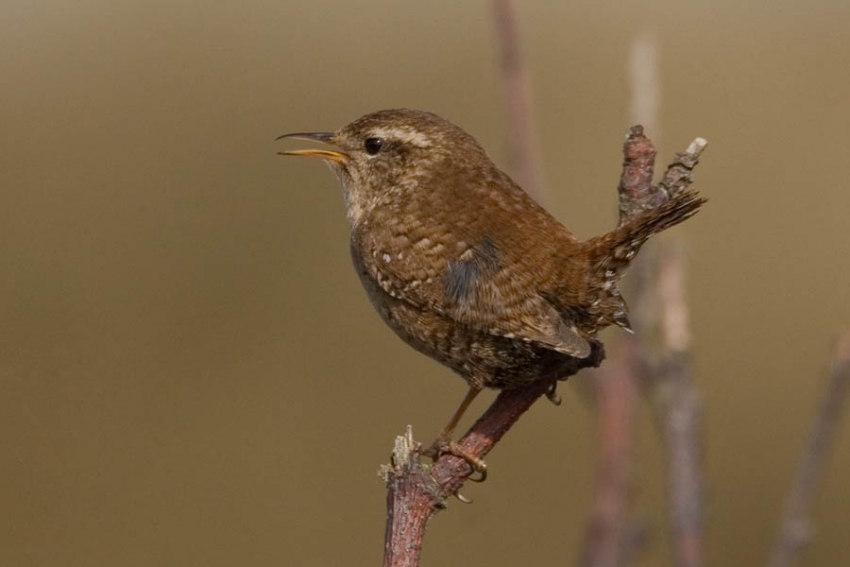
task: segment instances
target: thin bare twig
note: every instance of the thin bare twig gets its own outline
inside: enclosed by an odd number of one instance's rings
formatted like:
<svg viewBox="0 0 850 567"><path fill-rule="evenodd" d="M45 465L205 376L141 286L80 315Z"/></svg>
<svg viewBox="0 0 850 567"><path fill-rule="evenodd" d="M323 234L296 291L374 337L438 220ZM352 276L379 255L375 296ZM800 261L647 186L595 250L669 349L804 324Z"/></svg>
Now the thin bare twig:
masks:
<svg viewBox="0 0 850 567"><path fill-rule="evenodd" d="M658 292L661 309L661 326L664 354L653 376L648 378L651 398L667 449L670 520L674 564L681 567L696 567L703 564L702 537L703 499L701 463L701 401L693 380L690 358L690 341L684 279L684 254L681 246L667 246L661 252L659 261Z"/></svg>
<svg viewBox="0 0 850 567"><path fill-rule="evenodd" d="M580 562L584 567L611 567L628 565L644 538L634 536L636 522L630 518L633 449L638 396L638 381L646 363L639 334L623 337L604 368L592 373L591 379L594 384L598 436L594 499ZM631 89L629 120L634 124L642 124L658 138L660 85L654 36L645 31L635 39L630 50L628 72ZM652 174L656 153L653 146L640 130L632 130L624 143L625 162L619 186L620 224L626 223L653 200ZM652 327L648 309L650 261L648 256L642 255L635 260L628 286L630 304L639 308L630 312L631 324L639 333Z"/></svg>
<svg viewBox="0 0 850 567"><path fill-rule="evenodd" d="M634 425L638 395L638 377L635 373L640 365L639 344L633 336L624 338L604 369L594 371L592 378L595 393L598 439L594 497L581 557L580 565L587 567L613 567L625 564L625 557L632 555L632 543L637 543L641 539L630 537L629 513L632 465L632 446L634 438Z"/></svg>
<svg viewBox="0 0 850 567"><path fill-rule="evenodd" d="M443 455L431 466L420 464L418 447L412 440L409 428L406 435L397 441L392 464L381 469L388 486L384 563L384 567L414 567L418 564L425 527L430 518L445 506L446 500L458 491L473 472L466 460L447 454ZM551 388L551 382L541 381L527 388L503 391L458 443L470 455L483 458L533 403ZM601 360L601 350L596 357L577 359L571 375L588 366L597 365Z"/></svg>
<svg viewBox="0 0 850 567"><path fill-rule="evenodd" d="M599 391L605 396L629 397L629 377L641 376L652 393L671 390L661 383L674 383L676 396L667 404L657 404L659 419L667 440L671 463L671 522L675 555L683 560L699 556L700 527L698 522L684 522L681 510L701 503L698 461L687 449L699 446L698 407L689 369L683 337L688 337L682 272L667 272L668 266L662 262L658 294L662 304L663 330L666 356L653 377L645 350L636 337L627 337L621 344L624 360L599 373L612 383L608 389ZM632 419L632 412L621 407L613 400L600 399L600 427L617 436L600 438L597 495L583 552L582 564L589 566L619 565L634 551L626 548L627 509L630 435L623 426ZM692 172L707 144L702 138L695 139L685 151L677 154L658 185L652 184L656 150L641 126L632 126L623 145L624 164L618 189L621 225L648 209L659 206L688 187L692 181ZM644 261L637 267L635 286L637 305L642 306L650 301L652 267ZM646 308L636 311L635 326L639 331L651 326ZM682 431L677 429L683 418L689 423ZM619 371L623 376L613 378L605 375ZM679 478L684 472L690 475L685 481ZM699 565L691 562L681 562L677 565ZM682 269L681 261L676 268Z"/></svg>
<svg viewBox="0 0 850 567"><path fill-rule="evenodd" d="M701 417L699 397L691 373L689 349L689 334L684 282L684 263L682 251L668 250L662 254L657 268L641 263L644 274L658 271L656 286L661 317L662 353L660 364L650 370L646 352L641 359L644 369L642 376L667 446L669 467L670 525L674 558L677 566L694 567L702 564L702 482L700 469ZM621 223L645 209L654 207L685 190L692 183L692 172L707 144L703 138L696 138L683 153L677 153L658 185L651 185L655 152L640 127L632 127L624 150L626 157L620 191L620 213ZM648 326L648 316L636 317L636 323ZM651 285L645 281L640 286Z"/></svg>
<svg viewBox="0 0 850 567"><path fill-rule="evenodd" d="M637 400L637 384L644 363L640 344L636 336L625 336L606 367L594 372L592 378L595 390L598 440L595 495L581 556L580 564L586 567L611 567L623 565L626 558L634 553L629 544L639 542L640 538L629 538L629 498L631 491L632 448ZM644 210L648 200L663 202L655 198L652 176L656 152L651 141L645 137L641 125L630 129L623 146L624 162L618 189L620 204L620 225L627 222ZM644 278L638 277L631 287L637 305L645 304L648 287ZM638 330L646 326L639 316L632 321Z"/></svg>
<svg viewBox="0 0 850 567"><path fill-rule="evenodd" d="M510 160L517 182L536 200L542 203L545 199L545 187L539 142L536 133L529 75L520 53L517 21L515 6L511 0L493 0L493 4L500 57L500 66L508 123L508 145Z"/></svg>
<svg viewBox="0 0 850 567"><path fill-rule="evenodd" d="M795 561L812 538L811 522L809 517L818 481L821 477L840 418L850 392L850 331L842 336L837 345L835 357L826 392L815 420L785 504L778 534L768 563L769 567L787 567Z"/></svg>

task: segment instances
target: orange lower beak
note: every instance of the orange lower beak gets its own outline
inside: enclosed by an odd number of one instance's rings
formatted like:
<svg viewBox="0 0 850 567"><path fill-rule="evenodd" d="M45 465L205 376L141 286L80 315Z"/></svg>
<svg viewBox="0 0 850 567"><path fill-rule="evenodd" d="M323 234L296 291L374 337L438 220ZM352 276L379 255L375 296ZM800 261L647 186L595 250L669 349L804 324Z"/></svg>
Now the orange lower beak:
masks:
<svg viewBox="0 0 850 567"><path fill-rule="evenodd" d="M319 149L303 149L301 150L294 150L278 152L279 155L287 155L313 157L318 157L327 160L343 163L348 160L348 155L339 151ZM333 143L334 134L329 132L316 132L314 133L293 133L280 136L275 140L287 138L297 139L314 140L326 143Z"/></svg>

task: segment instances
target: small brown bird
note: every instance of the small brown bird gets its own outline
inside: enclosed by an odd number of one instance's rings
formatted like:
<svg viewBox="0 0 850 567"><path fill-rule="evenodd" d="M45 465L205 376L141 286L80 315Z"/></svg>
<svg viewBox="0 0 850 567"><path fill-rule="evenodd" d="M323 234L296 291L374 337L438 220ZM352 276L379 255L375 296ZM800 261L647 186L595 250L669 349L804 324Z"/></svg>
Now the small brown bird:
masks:
<svg viewBox="0 0 850 567"><path fill-rule="evenodd" d="M451 452L463 457L484 476L484 462L463 452L450 438L464 410L484 387L508 390L546 379L554 384L579 366L598 366L603 356L596 332L614 323L630 331L626 305L618 290L618 280L643 243L653 234L684 221L696 212L705 201L692 191L681 192L662 205L603 235L582 242L540 206L494 164L474 138L460 128L432 113L398 108L368 114L335 132L285 134L279 138L307 139L333 145L336 149L310 149L280 152L285 155L312 156L324 160L341 181L351 233L350 246L354 264L370 300L388 326L409 345L454 370L468 382L469 392L435 444L436 452Z"/></svg>

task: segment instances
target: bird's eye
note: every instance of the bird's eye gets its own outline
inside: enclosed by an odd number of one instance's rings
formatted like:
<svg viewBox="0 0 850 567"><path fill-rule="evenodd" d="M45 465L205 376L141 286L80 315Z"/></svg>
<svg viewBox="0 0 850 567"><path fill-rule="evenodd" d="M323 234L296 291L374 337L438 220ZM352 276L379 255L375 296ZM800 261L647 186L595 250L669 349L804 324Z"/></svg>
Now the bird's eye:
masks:
<svg viewBox="0 0 850 567"><path fill-rule="evenodd" d="M374 155L378 153L381 149L384 143L383 139L373 137L365 140L364 144L364 148L366 152L370 155Z"/></svg>

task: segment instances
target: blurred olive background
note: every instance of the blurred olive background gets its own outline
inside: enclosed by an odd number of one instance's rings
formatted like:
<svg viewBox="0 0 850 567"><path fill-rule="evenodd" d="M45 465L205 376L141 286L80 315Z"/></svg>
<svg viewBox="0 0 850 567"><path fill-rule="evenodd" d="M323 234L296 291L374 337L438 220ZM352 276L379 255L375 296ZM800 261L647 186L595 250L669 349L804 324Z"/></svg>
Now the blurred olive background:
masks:
<svg viewBox="0 0 850 567"><path fill-rule="evenodd" d="M444 423L465 389L458 377L403 345L373 314L348 259L347 230L338 183L320 162L276 157L289 144L272 140L283 132L333 129L371 110L402 106L433 110L470 130L506 168L506 127L489 2L195 1L100 0L25 2L7 0L0 11L0 125L0 310L0 565L377 565L381 558L385 501L376 472L407 423L427 442ZM526 2L518 8L524 53L530 67L552 212L584 238L612 227L622 139L629 125L628 51L636 35L650 29L658 39L662 80L661 162L701 135L711 142L695 177L711 204L675 234L687 239L697 380L706 404L707 556L712 565L761 565L771 544L784 496L823 387L833 340L850 322L847 154L850 149L850 3L840 0L685 3L659 0L648 2ZM490 481L464 490L475 505L452 504L429 528L423 560L427 565L572 564L578 554L592 493L595 434L592 409L576 378L562 390L563 406L536 405L489 458ZM815 509L816 537L807 565L838 564L850 556L850 422L844 419ZM663 448L644 405L634 473L636 512L653 530L640 565L667 565Z"/></svg>

